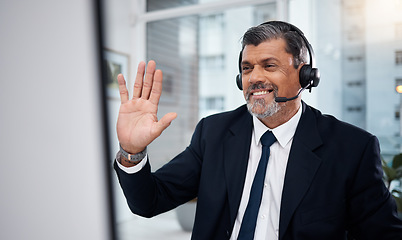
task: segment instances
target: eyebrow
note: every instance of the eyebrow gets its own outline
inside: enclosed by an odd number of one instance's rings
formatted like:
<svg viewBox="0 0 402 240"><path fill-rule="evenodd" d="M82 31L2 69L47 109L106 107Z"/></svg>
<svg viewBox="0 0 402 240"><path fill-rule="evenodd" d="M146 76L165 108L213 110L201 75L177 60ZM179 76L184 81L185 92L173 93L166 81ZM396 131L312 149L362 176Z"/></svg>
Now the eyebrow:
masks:
<svg viewBox="0 0 402 240"><path fill-rule="evenodd" d="M269 57L267 58L266 58L260 61L260 62L265 63L271 61L278 61L278 59L274 57ZM246 60L242 60L241 65L250 65L250 62Z"/></svg>

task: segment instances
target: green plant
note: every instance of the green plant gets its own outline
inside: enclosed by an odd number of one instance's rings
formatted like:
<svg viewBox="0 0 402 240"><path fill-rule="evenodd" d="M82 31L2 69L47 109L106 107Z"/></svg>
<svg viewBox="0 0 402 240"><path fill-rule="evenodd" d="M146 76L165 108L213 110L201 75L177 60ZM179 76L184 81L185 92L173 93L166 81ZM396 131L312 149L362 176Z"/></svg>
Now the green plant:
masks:
<svg viewBox="0 0 402 240"><path fill-rule="evenodd" d="M399 186L401 186L402 176L402 153L401 153L394 156L392 162L391 166L389 166L382 158L382 167L385 174L383 179L395 200L397 205L398 211L398 212L402 213L402 193L400 189L391 189L391 182L395 181L399 181Z"/></svg>

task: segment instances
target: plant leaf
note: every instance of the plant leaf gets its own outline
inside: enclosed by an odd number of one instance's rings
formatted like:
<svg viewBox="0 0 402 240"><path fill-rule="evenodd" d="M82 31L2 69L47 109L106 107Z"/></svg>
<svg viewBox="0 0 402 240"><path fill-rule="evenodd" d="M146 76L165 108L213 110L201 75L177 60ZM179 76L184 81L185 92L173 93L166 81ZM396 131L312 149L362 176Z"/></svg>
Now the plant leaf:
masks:
<svg viewBox="0 0 402 240"><path fill-rule="evenodd" d="M393 180L396 179L396 170L388 166L384 160L382 160L382 167L385 174L386 174L388 183L389 183Z"/></svg>
<svg viewBox="0 0 402 240"><path fill-rule="evenodd" d="M397 206L398 212L402 212L402 198L394 196L395 195L392 195L395 200Z"/></svg>
<svg viewBox="0 0 402 240"><path fill-rule="evenodd" d="M393 158L392 164L392 168L396 169L402 166L402 153L395 155Z"/></svg>

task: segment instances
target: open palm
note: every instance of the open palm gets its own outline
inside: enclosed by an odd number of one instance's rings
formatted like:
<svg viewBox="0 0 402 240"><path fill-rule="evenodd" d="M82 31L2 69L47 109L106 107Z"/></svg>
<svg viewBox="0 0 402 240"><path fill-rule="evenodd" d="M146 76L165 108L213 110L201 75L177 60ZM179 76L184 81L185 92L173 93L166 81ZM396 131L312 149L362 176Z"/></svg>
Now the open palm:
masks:
<svg viewBox="0 0 402 240"><path fill-rule="evenodd" d="M159 120L157 118L158 105L162 90L162 80L163 78L161 70L155 70L155 61L149 61L147 69L144 62L139 63L133 91L133 98L129 99L127 87L123 75L119 74L118 76L119 88L121 103L117 123L117 133L120 144L124 150L132 154L140 152L155 139L160 136L163 130L167 128L177 115L176 113L168 113Z"/></svg>

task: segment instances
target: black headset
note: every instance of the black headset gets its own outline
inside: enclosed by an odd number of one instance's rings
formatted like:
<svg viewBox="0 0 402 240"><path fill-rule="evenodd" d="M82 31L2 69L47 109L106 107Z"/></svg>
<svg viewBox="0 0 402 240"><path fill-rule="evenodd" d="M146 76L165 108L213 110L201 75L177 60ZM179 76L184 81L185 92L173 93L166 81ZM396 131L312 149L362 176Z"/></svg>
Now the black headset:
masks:
<svg viewBox="0 0 402 240"><path fill-rule="evenodd" d="M308 50L309 54L310 60L309 64L303 65L299 73L299 81L302 88L311 90L312 87L317 87L319 83L320 79L320 75L319 71L315 66L315 58L313 49L301 30L292 24L280 21L268 21L259 25L271 25L275 26L278 24L285 24L289 26L291 31L297 32L298 34L303 40ZM236 78L236 83L239 89L243 91L242 80L242 71L241 66L243 49L239 56L239 73Z"/></svg>

